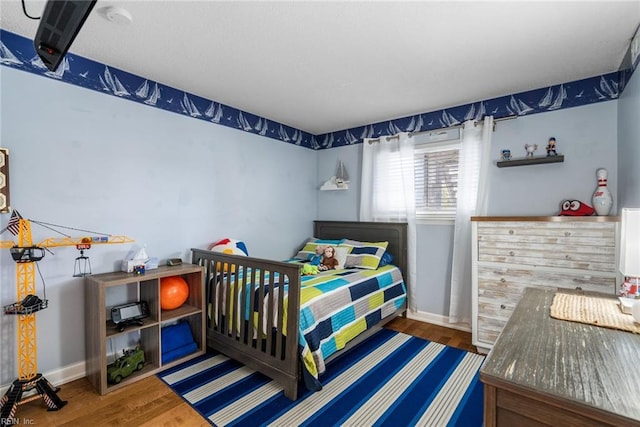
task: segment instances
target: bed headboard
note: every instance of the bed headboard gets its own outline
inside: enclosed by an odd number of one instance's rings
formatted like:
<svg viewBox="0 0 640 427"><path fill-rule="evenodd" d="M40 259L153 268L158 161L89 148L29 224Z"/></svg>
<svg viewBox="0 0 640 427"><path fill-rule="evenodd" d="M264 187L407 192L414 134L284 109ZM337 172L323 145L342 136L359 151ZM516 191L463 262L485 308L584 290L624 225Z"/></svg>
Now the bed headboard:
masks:
<svg viewBox="0 0 640 427"><path fill-rule="evenodd" d="M393 255L394 259L393 264L399 267L406 281L407 279L407 223L366 222L346 221L320 221L318 220L314 222L314 237L325 239L336 239L347 238L360 241L368 242L389 241L387 251Z"/></svg>

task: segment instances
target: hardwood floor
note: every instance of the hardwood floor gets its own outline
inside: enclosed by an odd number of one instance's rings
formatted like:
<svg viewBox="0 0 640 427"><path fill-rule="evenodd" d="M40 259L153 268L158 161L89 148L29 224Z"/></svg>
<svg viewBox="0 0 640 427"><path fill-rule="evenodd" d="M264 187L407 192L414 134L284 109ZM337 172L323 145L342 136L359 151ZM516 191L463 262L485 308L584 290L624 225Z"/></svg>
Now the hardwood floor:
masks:
<svg viewBox="0 0 640 427"><path fill-rule="evenodd" d="M398 317L390 322L387 327L391 329L431 341L441 343L453 347L462 349L471 352L477 353L476 347L472 345L471 333L444 327L428 323L418 321L406 318Z"/></svg>
<svg viewBox="0 0 640 427"><path fill-rule="evenodd" d="M81 426L154 426L207 426L211 425L160 380L154 375L103 396L98 395L85 377L63 385L57 395L63 400L68 401L67 405L58 411L48 412L41 398L19 405L15 415L17 422L13 425L60 426L76 427ZM469 351L476 352L475 347L471 345L471 333L464 332L405 318L397 318L386 326L394 330Z"/></svg>

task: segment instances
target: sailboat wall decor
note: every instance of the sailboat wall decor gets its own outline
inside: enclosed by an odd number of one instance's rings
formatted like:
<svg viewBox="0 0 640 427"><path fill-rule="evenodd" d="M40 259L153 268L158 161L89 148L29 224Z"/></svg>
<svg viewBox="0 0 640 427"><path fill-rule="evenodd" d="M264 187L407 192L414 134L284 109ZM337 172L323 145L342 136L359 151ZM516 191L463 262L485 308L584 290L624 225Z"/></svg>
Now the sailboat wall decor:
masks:
<svg viewBox="0 0 640 427"><path fill-rule="evenodd" d="M320 190L324 191L333 190L347 190L349 182L349 177L346 169L342 161L339 160L336 170L336 174L328 180L321 186Z"/></svg>
<svg viewBox="0 0 640 427"><path fill-rule="evenodd" d="M364 139L394 134L398 132L416 132L429 131L457 125L469 119L481 120L485 114L491 114L496 119L512 116L524 116L618 99L638 65L637 60L618 71L531 90L449 107L442 109L316 135L256 115L230 106L189 93L69 52L64 56L64 61L54 74L42 62L34 48L33 40L0 28L0 67L7 67L32 73L128 100L197 119L315 150L327 149L358 144Z"/></svg>

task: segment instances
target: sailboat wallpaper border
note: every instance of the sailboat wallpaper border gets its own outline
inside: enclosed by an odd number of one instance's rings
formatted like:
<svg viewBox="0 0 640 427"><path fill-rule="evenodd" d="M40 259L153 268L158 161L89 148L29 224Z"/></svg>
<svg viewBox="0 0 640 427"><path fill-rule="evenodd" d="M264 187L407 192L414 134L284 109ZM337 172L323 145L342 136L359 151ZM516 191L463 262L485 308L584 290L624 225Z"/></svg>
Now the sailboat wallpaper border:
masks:
<svg viewBox="0 0 640 427"><path fill-rule="evenodd" d="M71 53L67 54L55 73L48 71L35 52L32 40L7 31L0 29L0 64L54 79L168 111L312 149L324 149L360 143L362 139L405 132L427 131L456 125L470 119L480 120L487 113L497 118L528 115L617 99L622 92L633 71L633 67L621 71L468 104L319 135L315 135L215 101L206 99Z"/></svg>
<svg viewBox="0 0 640 427"><path fill-rule="evenodd" d="M308 148L313 148L313 135L283 124L210 100L144 78L71 53L67 54L55 72L49 72L37 55L32 40L4 30L0 30L0 61L3 65L52 78L68 83L175 113L279 140Z"/></svg>

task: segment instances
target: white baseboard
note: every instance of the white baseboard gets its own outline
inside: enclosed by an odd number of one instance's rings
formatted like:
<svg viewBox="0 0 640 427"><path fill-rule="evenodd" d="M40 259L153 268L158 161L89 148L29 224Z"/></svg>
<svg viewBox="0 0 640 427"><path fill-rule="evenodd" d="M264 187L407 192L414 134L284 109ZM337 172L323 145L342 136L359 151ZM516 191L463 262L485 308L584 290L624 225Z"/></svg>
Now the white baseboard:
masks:
<svg viewBox="0 0 640 427"><path fill-rule="evenodd" d="M72 365L68 365L62 368L43 373L43 375L52 385L56 387L69 382L82 378L86 376L86 363L83 361ZM4 396L11 384L0 386L0 396ZM25 394L25 397L38 392L34 389L31 393Z"/></svg>
<svg viewBox="0 0 640 427"><path fill-rule="evenodd" d="M448 317L436 314L426 312L407 310L407 317L411 319L433 324L470 333L471 331L471 325L464 323L450 323Z"/></svg>

